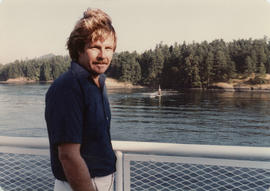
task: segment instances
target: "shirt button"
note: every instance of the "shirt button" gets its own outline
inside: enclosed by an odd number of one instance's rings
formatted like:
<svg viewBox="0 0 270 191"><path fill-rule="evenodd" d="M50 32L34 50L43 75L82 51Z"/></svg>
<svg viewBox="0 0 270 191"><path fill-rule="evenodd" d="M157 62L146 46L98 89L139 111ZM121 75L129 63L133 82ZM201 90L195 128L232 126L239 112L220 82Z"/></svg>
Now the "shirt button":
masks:
<svg viewBox="0 0 270 191"><path fill-rule="evenodd" d="M109 120L109 117L106 117L107 120Z"/></svg>

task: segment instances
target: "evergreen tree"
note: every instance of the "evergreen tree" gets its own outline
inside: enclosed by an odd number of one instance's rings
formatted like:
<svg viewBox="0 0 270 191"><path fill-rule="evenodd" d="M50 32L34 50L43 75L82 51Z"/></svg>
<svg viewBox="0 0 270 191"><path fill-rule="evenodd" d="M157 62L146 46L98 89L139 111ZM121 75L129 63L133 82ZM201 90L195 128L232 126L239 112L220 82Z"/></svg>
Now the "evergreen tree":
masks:
<svg viewBox="0 0 270 191"><path fill-rule="evenodd" d="M150 67L148 69L148 80L147 80L149 84L153 87L158 87L161 81L161 76L164 64L164 57L160 48L156 48L153 53L152 56Z"/></svg>
<svg viewBox="0 0 270 191"><path fill-rule="evenodd" d="M137 53L135 52L131 53L127 52L123 52L118 55L117 60L119 63L119 68L115 69L119 73L118 75L120 80L123 81L127 81L136 84L141 80L141 68L137 60Z"/></svg>
<svg viewBox="0 0 270 191"><path fill-rule="evenodd" d="M269 53L267 60L266 65L265 63L266 73L268 73L269 75L270 71L270 55Z"/></svg>
<svg viewBox="0 0 270 191"><path fill-rule="evenodd" d="M245 69L244 67L245 71L244 73L248 75L249 75L254 72L256 72L254 70L254 66L253 61L250 56L247 56L245 60Z"/></svg>
<svg viewBox="0 0 270 191"><path fill-rule="evenodd" d="M44 63L41 65L40 72L40 79L38 80L42 81L46 81L53 80L53 78L51 74L51 68L49 63Z"/></svg>
<svg viewBox="0 0 270 191"><path fill-rule="evenodd" d="M253 66L254 71L256 71L256 69L258 61L256 51L254 48L253 50L251 50L250 56L252 60Z"/></svg>
<svg viewBox="0 0 270 191"><path fill-rule="evenodd" d="M192 82L191 87L196 88L201 88L202 84L201 83L201 78L199 74L200 73L199 70L200 59L199 56L195 56L193 61L192 70Z"/></svg>
<svg viewBox="0 0 270 191"><path fill-rule="evenodd" d="M266 71L265 66L261 61L259 68L258 69L258 73L261 75L265 75Z"/></svg>
<svg viewBox="0 0 270 191"><path fill-rule="evenodd" d="M141 84L146 85L150 85L151 80L154 78L154 73L151 73L151 72L150 68L154 61L154 54L152 50L148 50L150 51L146 51L140 56L139 61L139 62L141 69L141 76L142 74L141 80Z"/></svg>
<svg viewBox="0 0 270 191"><path fill-rule="evenodd" d="M227 80L228 76L226 70L227 72L227 62L225 54L221 50L217 51L217 52L215 56L214 69L215 76L215 80L219 81L223 81Z"/></svg>
<svg viewBox="0 0 270 191"><path fill-rule="evenodd" d="M208 87L210 82L211 82L214 77L214 75L215 75L213 71L214 63L214 55L212 51L209 51L206 58L205 63L203 66L205 66L202 69L202 79L203 87Z"/></svg>

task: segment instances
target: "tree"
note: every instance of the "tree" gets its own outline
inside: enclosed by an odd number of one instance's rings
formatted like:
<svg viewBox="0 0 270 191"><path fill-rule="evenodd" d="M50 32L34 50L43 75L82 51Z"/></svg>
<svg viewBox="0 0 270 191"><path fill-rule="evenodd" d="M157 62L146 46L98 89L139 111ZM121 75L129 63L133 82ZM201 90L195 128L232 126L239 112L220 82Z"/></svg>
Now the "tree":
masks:
<svg viewBox="0 0 270 191"><path fill-rule="evenodd" d="M161 76L164 64L164 57L160 48L156 47L156 48L151 56L152 56L151 61L149 64L149 67L147 71L148 75L147 83L153 87L157 88L161 81Z"/></svg>
<svg viewBox="0 0 270 191"><path fill-rule="evenodd" d="M38 80L39 78L39 74L38 76L36 75L37 73L36 74L37 69L34 64L25 64L25 70L24 75L29 79Z"/></svg>
<svg viewBox="0 0 270 191"><path fill-rule="evenodd" d="M23 75L23 74L22 70L20 66L20 63L17 59L13 65L12 63L8 69L8 77L11 78L15 78L22 77Z"/></svg>
<svg viewBox="0 0 270 191"><path fill-rule="evenodd" d="M214 69L215 76L215 80L220 81L224 81L228 79L228 76L226 70L227 72L227 62L226 57L223 51L219 50L219 52L218 50L215 56Z"/></svg>
<svg viewBox="0 0 270 191"><path fill-rule="evenodd" d="M265 53L265 49L263 44L260 44L257 51L258 51L257 56L258 54L257 59L258 57L258 61L259 65L261 63L266 63L267 59L267 55Z"/></svg>
<svg viewBox="0 0 270 191"><path fill-rule="evenodd" d="M214 55L212 51L209 51L206 58L205 63L202 68L202 79L203 87L208 87L210 82L211 82L211 80L214 76L213 68L214 64Z"/></svg>
<svg viewBox="0 0 270 191"><path fill-rule="evenodd" d="M145 51L139 58L139 62L141 69L141 75L142 75L140 83L144 85L150 85L150 81L152 80L154 76L151 76L154 74L151 74L150 68L153 63L154 54L152 50L148 50L150 51Z"/></svg>
<svg viewBox="0 0 270 191"><path fill-rule="evenodd" d="M174 46L170 46L168 49L168 54L170 55L166 55L164 58L164 64L161 76L161 86L164 88L168 88L179 89L182 85L181 79L182 79L180 68L182 61L181 52L186 48L184 43L182 46L181 46L177 44L174 44Z"/></svg>
<svg viewBox="0 0 270 191"><path fill-rule="evenodd" d="M250 56L247 56L245 60L245 65L244 69L245 69L244 73L248 75L249 75L254 72L255 72L254 65L253 61Z"/></svg>
<svg viewBox="0 0 270 191"><path fill-rule="evenodd" d="M200 88L202 84L201 83L201 78L199 74L200 73L199 70L200 58L197 56L195 56L193 61L192 68L192 80L191 87L196 88Z"/></svg>
<svg viewBox="0 0 270 191"><path fill-rule="evenodd" d="M269 53L266 64L265 65L266 69L266 73L270 73L270 55Z"/></svg>
<svg viewBox="0 0 270 191"><path fill-rule="evenodd" d="M258 69L258 73L261 75L265 75L266 72L265 65L261 62Z"/></svg>
<svg viewBox="0 0 270 191"><path fill-rule="evenodd" d="M43 81L48 81L53 79L53 77L51 75L51 68L49 63L44 63L41 65L40 72L40 79L38 80Z"/></svg>
<svg viewBox="0 0 270 191"><path fill-rule="evenodd" d="M126 51L121 53L117 56L118 67L113 69L118 72L118 79L122 81L126 81L131 82L134 84L137 84L141 79L141 68L137 60L137 54L136 52L130 53Z"/></svg>

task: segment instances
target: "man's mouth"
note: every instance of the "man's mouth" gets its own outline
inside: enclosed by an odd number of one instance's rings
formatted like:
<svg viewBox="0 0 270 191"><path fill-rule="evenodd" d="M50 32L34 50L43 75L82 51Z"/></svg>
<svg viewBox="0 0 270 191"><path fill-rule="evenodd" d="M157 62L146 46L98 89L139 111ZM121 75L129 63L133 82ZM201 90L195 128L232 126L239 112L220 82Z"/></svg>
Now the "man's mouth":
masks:
<svg viewBox="0 0 270 191"><path fill-rule="evenodd" d="M92 64L97 65L107 65L107 63L105 62L95 62Z"/></svg>

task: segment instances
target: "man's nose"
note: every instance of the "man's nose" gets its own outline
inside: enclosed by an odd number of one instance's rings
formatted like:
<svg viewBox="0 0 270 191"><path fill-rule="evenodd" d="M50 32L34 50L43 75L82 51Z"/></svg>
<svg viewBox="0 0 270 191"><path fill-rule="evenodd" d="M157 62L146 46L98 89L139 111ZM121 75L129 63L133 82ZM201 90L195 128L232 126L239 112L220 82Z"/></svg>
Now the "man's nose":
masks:
<svg viewBox="0 0 270 191"><path fill-rule="evenodd" d="M100 49L98 56L98 59L104 59L105 57L105 50L104 49Z"/></svg>

